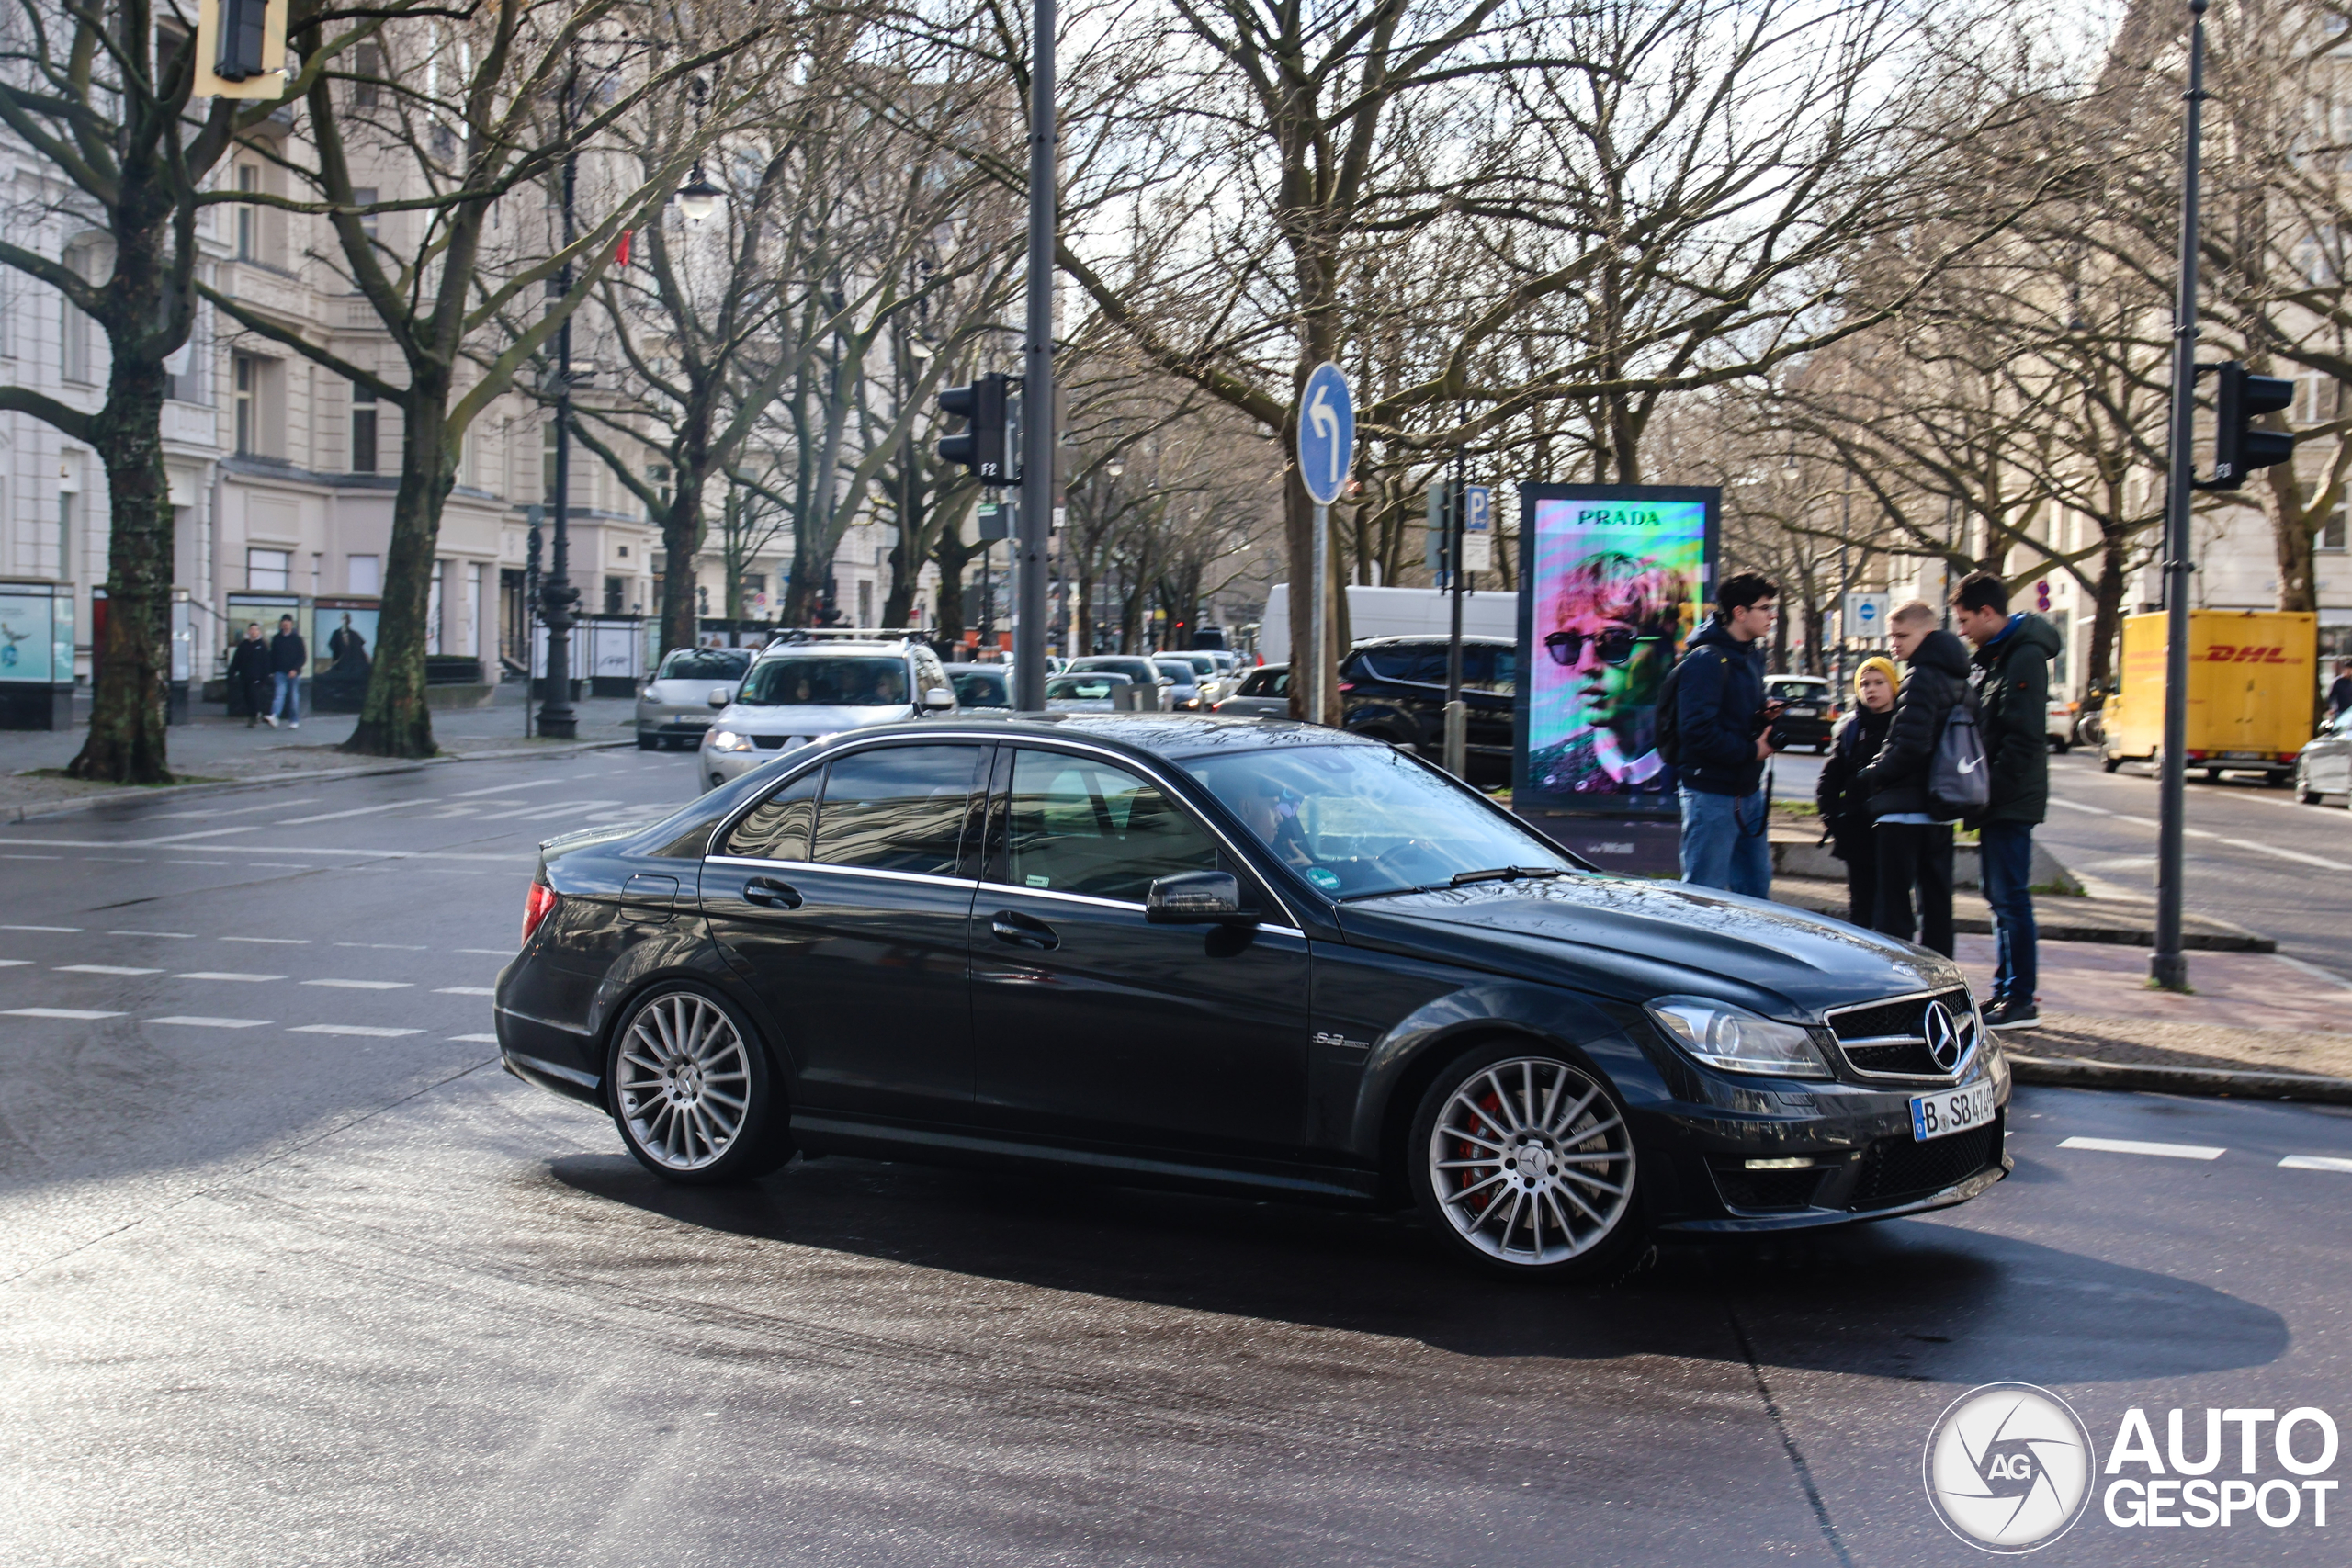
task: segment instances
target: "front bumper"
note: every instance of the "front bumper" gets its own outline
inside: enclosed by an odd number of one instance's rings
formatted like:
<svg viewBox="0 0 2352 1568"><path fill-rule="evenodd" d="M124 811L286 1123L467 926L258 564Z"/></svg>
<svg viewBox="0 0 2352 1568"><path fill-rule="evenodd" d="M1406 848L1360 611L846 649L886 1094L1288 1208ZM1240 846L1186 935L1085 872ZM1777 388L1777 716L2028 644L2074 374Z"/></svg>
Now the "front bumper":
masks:
<svg viewBox="0 0 2352 1568"><path fill-rule="evenodd" d="M697 713L639 708L636 716L636 729L639 736L666 739L700 739L709 728L711 720L707 711Z"/></svg>
<svg viewBox="0 0 2352 1568"><path fill-rule="evenodd" d="M760 750L721 752L705 746L698 750L699 772L706 786L714 787L732 781L782 754L781 750Z"/></svg>

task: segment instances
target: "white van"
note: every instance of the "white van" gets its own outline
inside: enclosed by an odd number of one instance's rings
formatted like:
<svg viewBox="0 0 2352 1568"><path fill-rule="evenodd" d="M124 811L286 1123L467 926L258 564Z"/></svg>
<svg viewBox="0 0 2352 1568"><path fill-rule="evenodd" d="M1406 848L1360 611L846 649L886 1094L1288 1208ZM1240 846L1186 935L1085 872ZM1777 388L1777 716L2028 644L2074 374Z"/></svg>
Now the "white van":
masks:
<svg viewBox="0 0 2352 1568"><path fill-rule="evenodd" d="M1391 636L1448 636L1452 626L1451 592L1434 588L1349 586L1346 590L1351 641ZM1464 635L1515 639L1518 634L1518 590L1498 588L1466 592L1463 600ZM1292 654L1287 584L1278 582L1271 588L1259 634L1258 653L1267 664L1287 663Z"/></svg>

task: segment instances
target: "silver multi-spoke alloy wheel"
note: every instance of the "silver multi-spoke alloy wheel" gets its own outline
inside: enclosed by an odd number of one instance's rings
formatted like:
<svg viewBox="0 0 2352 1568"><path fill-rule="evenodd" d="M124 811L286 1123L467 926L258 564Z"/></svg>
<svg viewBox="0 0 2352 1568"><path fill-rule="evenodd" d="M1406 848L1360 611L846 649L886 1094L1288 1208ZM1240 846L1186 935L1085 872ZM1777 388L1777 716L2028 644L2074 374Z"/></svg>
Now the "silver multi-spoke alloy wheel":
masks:
<svg viewBox="0 0 2352 1568"><path fill-rule="evenodd" d="M1499 1264L1530 1269L1550 1269L1587 1255L1620 1233L1633 1198L1635 1157L1630 1134L1611 1096L1589 1075L1565 1061L1543 1056L1516 1056L1475 1066L1456 1081L1430 1126L1426 1149L1429 1188L1438 1210L1458 1237Z"/></svg>
<svg viewBox="0 0 2352 1568"><path fill-rule="evenodd" d="M752 1050L732 1019L713 999L694 990L664 990L640 1005L628 1021L616 1055L614 1089L618 1113L632 1144L658 1169L684 1174L707 1170L726 1157L742 1137L752 1100Z"/></svg>

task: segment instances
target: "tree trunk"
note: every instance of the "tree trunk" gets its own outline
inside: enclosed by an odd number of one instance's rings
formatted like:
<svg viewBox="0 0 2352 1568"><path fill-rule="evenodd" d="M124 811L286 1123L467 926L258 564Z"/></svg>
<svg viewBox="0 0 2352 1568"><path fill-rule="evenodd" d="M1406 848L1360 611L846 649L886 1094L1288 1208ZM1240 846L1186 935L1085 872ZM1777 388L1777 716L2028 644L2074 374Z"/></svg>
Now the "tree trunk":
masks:
<svg viewBox="0 0 2352 1568"><path fill-rule="evenodd" d="M454 468L444 441L447 387L446 381L413 388L405 412L401 478L396 494L378 645L358 724L341 750L358 754L421 760L435 753L426 692L426 657L432 571L442 507L454 485Z"/></svg>
<svg viewBox="0 0 2352 1568"><path fill-rule="evenodd" d="M2086 660L2086 689L2107 691L2113 687L2114 661L2126 581L2127 534L2112 525L2104 531L2100 568L2095 589L2095 611L2091 639Z"/></svg>
<svg viewBox="0 0 2352 1568"><path fill-rule="evenodd" d="M701 513L702 475L680 464L673 466L673 502L663 516L662 536L666 563L660 612L662 652L695 645L698 640L695 558L706 540Z"/></svg>
<svg viewBox="0 0 2352 1568"><path fill-rule="evenodd" d="M97 668L90 730L83 747L65 770L72 777L120 784L154 784L173 782L167 761L164 702L168 669L169 598L174 558L174 523L160 431L164 385L161 364L117 353L111 372L108 399L94 421L92 435L108 479L110 533L107 585L107 620L104 644L96 649Z"/></svg>

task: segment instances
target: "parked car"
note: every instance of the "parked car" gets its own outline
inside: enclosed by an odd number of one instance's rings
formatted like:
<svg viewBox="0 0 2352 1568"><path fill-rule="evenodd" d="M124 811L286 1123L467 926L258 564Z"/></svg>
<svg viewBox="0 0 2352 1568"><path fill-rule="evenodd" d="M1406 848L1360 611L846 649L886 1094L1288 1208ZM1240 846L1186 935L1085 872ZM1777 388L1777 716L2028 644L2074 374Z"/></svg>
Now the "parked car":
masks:
<svg viewBox="0 0 2352 1568"><path fill-rule="evenodd" d="M1135 684L1161 688L1163 706L1173 704L1168 690L1174 685L1173 678L1159 669L1154 660L1136 655L1088 655L1070 660L1067 673L1107 671L1124 674Z"/></svg>
<svg viewBox="0 0 2352 1568"><path fill-rule="evenodd" d="M712 724L714 712L732 700L754 657L749 649L719 648L678 648L666 655L636 700L635 723L638 748L646 750L689 745L698 740Z"/></svg>
<svg viewBox="0 0 2352 1568"><path fill-rule="evenodd" d="M1351 732L1411 749L1430 761L1442 761L1449 638L1403 636L1358 642L1340 667L1344 728ZM1463 637L1463 696L1466 710L1466 770L1471 783L1488 786L1510 782L1513 749L1517 646L1513 640Z"/></svg>
<svg viewBox="0 0 2352 1568"><path fill-rule="evenodd" d="M1250 671L1241 681L1234 694L1220 700L1213 710L1220 716L1282 718L1289 716L1289 668L1285 665L1266 665Z"/></svg>
<svg viewBox="0 0 2352 1568"><path fill-rule="evenodd" d="M517 953L497 978L493 1010L503 1061L514 1076L609 1113L630 1154L662 1179L697 1185L755 1178L802 1152L1021 1168L1268 1197L1419 1208L1430 1235L1464 1262L1521 1279L1613 1279L1656 1237L1779 1232L1918 1213L1968 1201L2004 1178L2008 1068L1954 963L1919 948L1785 906L1596 871L1462 784L1394 748L1318 727L1163 714L941 723L864 730L775 759L651 827L596 828L542 844Z"/></svg>
<svg viewBox="0 0 2352 1568"><path fill-rule="evenodd" d="M1165 679L1166 688L1163 696L1165 706L1170 710L1193 712L1201 711L1204 705L1201 677L1189 660L1180 655L1161 654L1149 660Z"/></svg>
<svg viewBox="0 0 2352 1568"><path fill-rule="evenodd" d="M2296 798L2300 804L2317 805L2328 795L2352 795L2352 709L2331 718L2312 739L2305 744L2297 759L2294 778Z"/></svg>
<svg viewBox="0 0 2352 1568"><path fill-rule="evenodd" d="M1788 704L1776 725L1788 743L1786 748L1809 747L1816 753L1826 752L1830 742L1835 716L1829 681L1817 676L1775 675L1767 678L1767 698Z"/></svg>
<svg viewBox="0 0 2352 1568"><path fill-rule="evenodd" d="M1048 712L1109 713L1117 710L1117 691L1134 685L1126 675L1113 671L1091 671L1049 676L1045 689L1046 707Z"/></svg>
<svg viewBox="0 0 2352 1568"><path fill-rule="evenodd" d="M960 710L967 713L1010 712L1013 709L1011 665L956 663L944 666Z"/></svg>
<svg viewBox="0 0 2352 1568"><path fill-rule="evenodd" d="M1163 656L1183 660L1192 668L1200 694L1199 703L1204 709L1210 707L1231 689L1230 684L1213 654L1203 650L1179 650Z"/></svg>
<svg viewBox="0 0 2352 1568"><path fill-rule="evenodd" d="M2081 704L2071 700L2053 699L2047 702L2045 732L2050 750L2058 754L2066 754L2075 743Z"/></svg>
<svg viewBox="0 0 2352 1568"><path fill-rule="evenodd" d="M780 750L793 750L843 731L907 719L953 713L957 708L952 683L935 652L922 643L832 641L774 644L753 662L732 703L718 714L701 744L698 770L706 788L715 788L755 768Z"/></svg>

